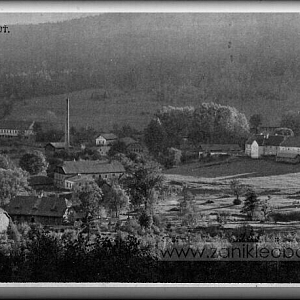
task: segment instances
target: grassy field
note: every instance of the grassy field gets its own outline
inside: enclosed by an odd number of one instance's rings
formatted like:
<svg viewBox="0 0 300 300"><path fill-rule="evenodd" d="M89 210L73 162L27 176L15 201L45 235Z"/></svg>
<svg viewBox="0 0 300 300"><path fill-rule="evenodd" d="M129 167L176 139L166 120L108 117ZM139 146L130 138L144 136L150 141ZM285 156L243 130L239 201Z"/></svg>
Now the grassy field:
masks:
<svg viewBox="0 0 300 300"><path fill-rule="evenodd" d="M195 196L197 207L197 212L202 215L202 219L201 224L205 226L216 222L217 214L221 212L227 212L230 216L224 228L229 228L238 226L241 221L245 221L245 215L240 212L242 205L233 205L234 197L230 190L229 183L234 178L238 179L244 184L253 187L257 192L261 200L270 198L270 204L275 212L299 212L300 217L300 186L299 182L300 172L300 165L292 165L280 163L270 160L254 160L247 158L238 158L225 165L207 166L201 166L199 162L189 164L176 167L165 172L166 179L171 182L185 182L190 190ZM175 224L180 224L177 209L181 195L173 195L160 205L162 213ZM300 218L299 222L279 223L268 223L262 224L258 222L252 224L253 226L269 228L280 230L300 230ZM208 199L213 203L207 203Z"/></svg>

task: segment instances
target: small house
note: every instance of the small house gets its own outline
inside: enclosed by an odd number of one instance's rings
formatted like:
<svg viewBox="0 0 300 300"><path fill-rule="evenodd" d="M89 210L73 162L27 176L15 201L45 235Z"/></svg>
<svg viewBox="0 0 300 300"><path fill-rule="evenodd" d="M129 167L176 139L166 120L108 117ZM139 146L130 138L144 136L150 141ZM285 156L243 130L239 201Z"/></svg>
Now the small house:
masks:
<svg viewBox="0 0 300 300"><path fill-rule="evenodd" d="M58 151L65 150L66 146L65 142L51 142L47 144L46 144L44 148L45 148L45 153L49 155L49 154L53 154Z"/></svg>
<svg viewBox="0 0 300 300"><path fill-rule="evenodd" d="M111 145L117 141L117 136L115 134L111 133L103 133L96 137L96 145L99 146L107 146Z"/></svg>
<svg viewBox="0 0 300 300"><path fill-rule="evenodd" d="M145 152L145 148L138 142L132 138L130 137L123 137L125 138L121 138L120 141L121 142L125 144L127 153L135 153L140 154Z"/></svg>
<svg viewBox="0 0 300 300"><path fill-rule="evenodd" d="M286 138L280 145L278 151L276 159L276 161L283 161L293 163L298 163L298 162L300 155L300 137L298 136L293 136Z"/></svg>

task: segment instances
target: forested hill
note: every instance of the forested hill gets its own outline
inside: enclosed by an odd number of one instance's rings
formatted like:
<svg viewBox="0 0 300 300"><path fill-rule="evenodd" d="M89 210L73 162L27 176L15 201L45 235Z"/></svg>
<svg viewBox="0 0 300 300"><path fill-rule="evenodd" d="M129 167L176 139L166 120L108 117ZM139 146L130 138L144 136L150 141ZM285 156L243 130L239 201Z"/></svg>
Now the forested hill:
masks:
<svg viewBox="0 0 300 300"><path fill-rule="evenodd" d="M181 100L196 102L214 102L233 106L249 115L256 112L263 113L268 121L275 120L286 110L300 110L300 55L300 18L299 14L132 14L105 14L55 23L48 23L33 25L10 25L10 34L0 34L0 58L1 62L0 77L0 99L22 99L43 95L56 94L90 88L117 88L132 93L139 91L152 94L163 104L180 105Z"/></svg>

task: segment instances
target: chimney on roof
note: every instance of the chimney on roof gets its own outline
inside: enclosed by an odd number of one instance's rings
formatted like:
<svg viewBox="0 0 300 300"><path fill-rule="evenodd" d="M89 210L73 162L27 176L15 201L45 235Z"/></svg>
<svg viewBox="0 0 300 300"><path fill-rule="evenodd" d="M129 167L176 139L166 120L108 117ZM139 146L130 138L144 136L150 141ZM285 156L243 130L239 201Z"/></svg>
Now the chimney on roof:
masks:
<svg viewBox="0 0 300 300"><path fill-rule="evenodd" d="M65 150L68 151L69 151L70 142L69 127L70 129L69 122L69 98L67 98L66 101L66 115L65 132Z"/></svg>

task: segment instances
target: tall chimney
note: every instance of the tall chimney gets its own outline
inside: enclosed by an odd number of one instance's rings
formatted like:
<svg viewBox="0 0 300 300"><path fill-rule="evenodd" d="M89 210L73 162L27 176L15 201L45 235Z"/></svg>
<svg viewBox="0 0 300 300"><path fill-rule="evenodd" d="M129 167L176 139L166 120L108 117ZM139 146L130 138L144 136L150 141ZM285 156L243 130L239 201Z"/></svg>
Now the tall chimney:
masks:
<svg viewBox="0 0 300 300"><path fill-rule="evenodd" d="M69 123L69 98L67 98L66 101L66 114L65 131L65 150L68 151L69 151L70 142L69 129L70 128Z"/></svg>

